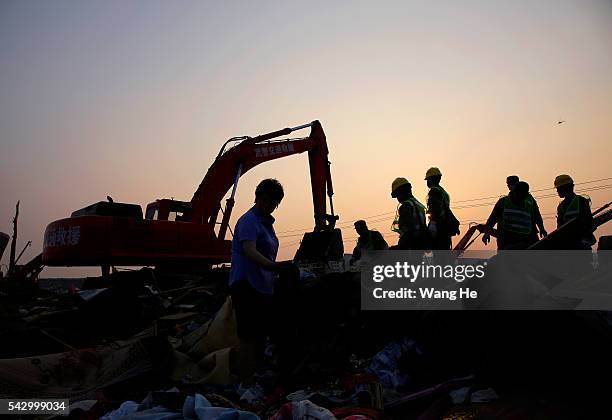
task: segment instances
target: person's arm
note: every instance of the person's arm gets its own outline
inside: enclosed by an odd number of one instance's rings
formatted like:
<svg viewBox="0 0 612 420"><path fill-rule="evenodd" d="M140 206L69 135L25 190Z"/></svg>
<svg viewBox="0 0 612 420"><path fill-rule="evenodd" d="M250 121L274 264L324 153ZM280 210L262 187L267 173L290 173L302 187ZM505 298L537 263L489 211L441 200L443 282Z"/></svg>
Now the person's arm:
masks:
<svg viewBox="0 0 612 420"><path fill-rule="evenodd" d="M256 248L256 241L252 240L246 240L241 242L246 256L251 260L260 266L268 270L275 271L279 270L279 265L276 263L270 260L260 253Z"/></svg>
<svg viewBox="0 0 612 420"><path fill-rule="evenodd" d="M579 204L579 213L577 222L578 228L582 234L586 237L590 237L593 231L593 218L591 210L589 203L589 200L585 198L581 198Z"/></svg>
<svg viewBox="0 0 612 420"><path fill-rule="evenodd" d="M361 250L359 244L360 243L358 243L353 250L351 261L353 262L361 259Z"/></svg>
<svg viewBox="0 0 612 420"><path fill-rule="evenodd" d="M416 216L415 211L412 206L406 204L402 204L399 208L398 212L399 214L398 224L401 232L404 232L405 239L414 237L416 234L414 223L414 219Z"/></svg>
<svg viewBox="0 0 612 420"><path fill-rule="evenodd" d="M503 202L506 197L501 197L495 205L486 223L486 227L490 229L494 227L500 221L503 214ZM490 241L490 233L485 233L482 239L483 243L488 244Z"/></svg>
<svg viewBox="0 0 612 420"><path fill-rule="evenodd" d="M388 245L381 233L377 231L373 231L375 245L374 249L379 250L384 250L388 249Z"/></svg>
<svg viewBox="0 0 612 420"><path fill-rule="evenodd" d="M443 196L439 189L435 188L436 189L430 189L427 198L427 211L429 215L430 223L427 225L431 236L434 238L438 236L438 232L444 228L446 224L444 218L444 214L445 208Z"/></svg>
<svg viewBox="0 0 612 420"><path fill-rule="evenodd" d="M503 214L503 204L505 197L501 197L496 203L488 219L487 220L486 225L489 229L494 227L495 225L499 223L502 218Z"/></svg>
<svg viewBox="0 0 612 420"><path fill-rule="evenodd" d="M430 189L428 196L427 205L427 209L429 214L432 221L439 222L443 222L443 216L445 208L443 195L440 190L436 189Z"/></svg>
<svg viewBox="0 0 612 420"><path fill-rule="evenodd" d="M533 205L533 211L534 219L535 223L538 228L540 236L543 237L547 236L547 234L546 230L544 226L543 219L538 205L535 199L532 199Z"/></svg>

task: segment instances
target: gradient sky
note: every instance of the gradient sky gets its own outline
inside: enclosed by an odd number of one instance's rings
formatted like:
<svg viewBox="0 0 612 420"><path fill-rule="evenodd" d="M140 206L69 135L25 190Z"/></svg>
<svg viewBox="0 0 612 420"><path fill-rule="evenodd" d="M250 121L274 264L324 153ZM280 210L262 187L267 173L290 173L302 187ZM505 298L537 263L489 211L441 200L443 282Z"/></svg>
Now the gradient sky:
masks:
<svg viewBox="0 0 612 420"><path fill-rule="evenodd" d="M238 135L253 135L320 119L327 134L335 189L335 204L349 253L355 243L351 220L366 217L394 245L397 236L389 231L392 214L397 204L389 195L391 180L400 175L412 181L416 196L424 202L426 191L423 175L429 166L439 166L453 202L505 194L505 176L517 173L535 189L550 188L557 173L570 173L578 183L612 177L612 1L594 0L381 2L181 1L1 1L0 6L0 231L10 233L15 201L21 200L19 250L29 239L34 243L21 260L25 262L41 251L45 224L110 195L117 201L145 204L163 196L189 200L225 139ZM276 177L285 185L286 197L276 214L282 258L292 257L301 233L282 231L313 228L307 156L300 155L259 166L241 178L233 221L252 204L254 187L264 177ZM461 221L485 220L493 204L454 210ZM539 200L549 231L553 229L557 197ZM589 192L595 208L612 199L612 188ZM98 272L79 269L45 269L43 277ZM595 235L612 234L612 222ZM583 186L612 185L612 179ZM1 262L8 260L8 248Z"/></svg>

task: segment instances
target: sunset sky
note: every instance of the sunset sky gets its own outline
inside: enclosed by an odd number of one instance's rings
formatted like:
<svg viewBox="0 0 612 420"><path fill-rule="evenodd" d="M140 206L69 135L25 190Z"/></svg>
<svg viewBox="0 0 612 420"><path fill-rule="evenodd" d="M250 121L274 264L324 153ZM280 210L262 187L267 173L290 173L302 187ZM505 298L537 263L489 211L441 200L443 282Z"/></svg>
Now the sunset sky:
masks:
<svg viewBox="0 0 612 420"><path fill-rule="evenodd" d="M388 230L397 204L389 195L392 179L407 176L422 203L426 197L425 172L430 165L439 167L459 220L484 222L496 200L464 201L506 194L505 176L517 173L535 191L549 232L554 229L556 204L552 185L555 175L567 172L592 199L594 209L612 200L612 0L472 1L338 1L332 2L232 1L3 1L0 7L0 231L11 233L15 202L21 200L18 252L28 239L34 243L21 260L23 264L41 251L45 225L109 195L117 201L145 205L157 198L189 200L226 138L239 135L255 135L320 119L327 134L335 193L334 200L348 252L356 243L351 221L364 217L394 245L398 237ZM232 224L252 204L255 185L263 178L275 177L283 183L287 195L275 215L283 260L293 256L302 232L313 227L307 157L298 155L259 166L240 179ZM46 268L43 277L96 273L100 270ZM612 234L612 221L595 235ZM1 262L8 263L8 247Z"/></svg>

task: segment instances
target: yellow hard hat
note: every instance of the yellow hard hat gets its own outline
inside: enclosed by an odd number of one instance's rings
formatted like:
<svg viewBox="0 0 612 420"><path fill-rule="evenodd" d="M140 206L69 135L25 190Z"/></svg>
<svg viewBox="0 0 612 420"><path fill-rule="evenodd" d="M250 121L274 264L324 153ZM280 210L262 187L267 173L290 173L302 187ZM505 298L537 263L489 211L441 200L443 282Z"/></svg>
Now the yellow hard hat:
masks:
<svg viewBox="0 0 612 420"><path fill-rule="evenodd" d="M395 191L400 187L404 185L411 185L407 179L402 177L398 177L392 182L391 191L391 195L392 197L396 197Z"/></svg>
<svg viewBox="0 0 612 420"><path fill-rule="evenodd" d="M442 174L438 167L432 167L428 169L425 176L425 180L433 176L441 176Z"/></svg>
<svg viewBox="0 0 612 420"><path fill-rule="evenodd" d="M566 185L572 184L574 183L572 179L569 175L563 174L558 176L557 176L554 181L554 187L557 188L561 186Z"/></svg>

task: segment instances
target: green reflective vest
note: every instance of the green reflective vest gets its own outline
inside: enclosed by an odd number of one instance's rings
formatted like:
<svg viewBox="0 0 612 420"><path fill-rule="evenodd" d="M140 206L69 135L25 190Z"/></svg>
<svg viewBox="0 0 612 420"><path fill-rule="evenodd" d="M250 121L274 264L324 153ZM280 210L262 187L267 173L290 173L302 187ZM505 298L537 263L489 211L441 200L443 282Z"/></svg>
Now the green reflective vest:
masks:
<svg viewBox="0 0 612 420"><path fill-rule="evenodd" d="M440 191L442 195L445 208L450 208L450 198L449 194L445 191L443 187L439 185L436 185L430 188L430 190L432 190L436 189Z"/></svg>
<svg viewBox="0 0 612 420"><path fill-rule="evenodd" d="M508 195L504 200L504 205L502 221L502 229L507 231L525 235L529 235L532 231L533 222L532 217L532 210L533 208L531 200L527 199L524 200L523 206L518 206L513 203Z"/></svg>
<svg viewBox="0 0 612 420"><path fill-rule="evenodd" d="M529 193L527 195L527 199L531 204L533 208L535 201L535 200L533 196Z"/></svg>
<svg viewBox="0 0 612 420"><path fill-rule="evenodd" d="M410 209L411 207L414 218L415 229L426 225L426 207L422 204L414 197L410 197L402 202L401 205L407 205ZM391 230L402 235L405 233L400 230L399 225L399 211L400 205L398 205L395 217L391 227Z"/></svg>
<svg viewBox="0 0 612 420"><path fill-rule="evenodd" d="M560 223L562 225L579 216L580 210L580 200L579 195L575 195L568 206L564 209L561 203L558 207L558 212L557 216ZM590 198L586 197L582 197L589 201L590 205Z"/></svg>

